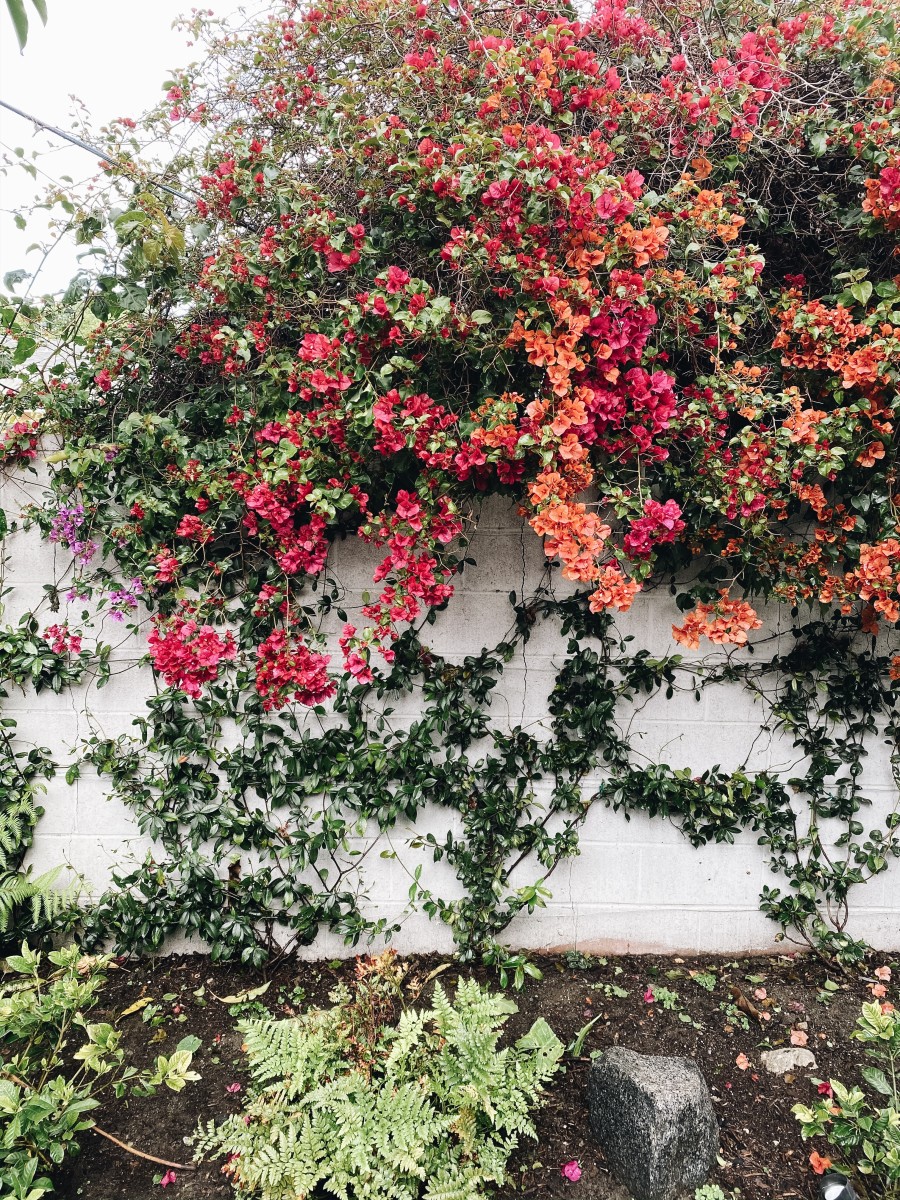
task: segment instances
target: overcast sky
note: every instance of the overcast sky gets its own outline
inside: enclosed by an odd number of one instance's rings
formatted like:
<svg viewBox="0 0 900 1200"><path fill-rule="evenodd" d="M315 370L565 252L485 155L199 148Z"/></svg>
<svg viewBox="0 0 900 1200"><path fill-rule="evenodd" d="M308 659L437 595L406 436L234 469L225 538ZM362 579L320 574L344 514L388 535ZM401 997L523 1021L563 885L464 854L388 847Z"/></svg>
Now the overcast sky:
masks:
<svg viewBox="0 0 900 1200"><path fill-rule="evenodd" d="M0 98L60 128L71 128L72 95L86 104L96 127L120 116L137 116L161 98L160 87L170 69L190 62L196 54L186 44L186 35L171 28L174 19L192 8L191 0L48 0L49 20L45 29L34 15L27 46L20 56L4 5L0 4ZM47 176L57 180L66 173L78 181L96 174L96 160L84 151L66 147L50 134L36 133L32 124L0 108L0 142L4 155L21 146L27 153L39 149L37 183L18 167L0 176L0 276L19 268L35 271L40 255L26 248L44 235L39 220L27 231L17 231L10 211L27 203L47 184ZM75 246L61 244L49 257L34 288L38 294L63 288L78 267ZM226 16L240 6L237 0L207 0L202 6Z"/></svg>

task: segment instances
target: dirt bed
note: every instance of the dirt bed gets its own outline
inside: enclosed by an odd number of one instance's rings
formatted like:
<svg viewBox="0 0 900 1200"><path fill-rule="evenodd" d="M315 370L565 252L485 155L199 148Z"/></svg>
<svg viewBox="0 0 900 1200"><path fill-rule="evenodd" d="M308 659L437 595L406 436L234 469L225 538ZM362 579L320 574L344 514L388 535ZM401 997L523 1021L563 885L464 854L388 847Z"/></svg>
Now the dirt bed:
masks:
<svg viewBox="0 0 900 1200"><path fill-rule="evenodd" d="M859 1082L859 1051L849 1038L862 1001L871 998L875 966L894 964L880 958L851 979L809 957L702 959L624 957L573 963L565 958L538 959L544 977L514 996L520 1008L508 1027L514 1037L540 1015L546 1018L563 1041L569 1044L586 1022L599 1015L580 1056L556 1082L538 1119L539 1141L520 1150L502 1200L525 1196L598 1200L620 1198L589 1132L585 1094L591 1053L616 1043L644 1053L686 1055L696 1059L710 1086L722 1132L721 1163L713 1178L726 1190L739 1188L742 1200L814 1198L817 1182L808 1162L811 1149L825 1153L825 1144L803 1144L791 1108L797 1101L812 1102L818 1090L811 1077ZM203 1039L194 1059L203 1080L183 1090L129 1103L107 1102L96 1116L99 1125L119 1140L163 1159L189 1164L192 1152L186 1141L199 1122L220 1119L240 1108L244 1071L234 1007L220 1001L272 980L264 996L240 1006L248 1016L264 1007L278 1016L290 1015L310 1004L325 1004L333 984L352 973L352 964L286 963L267 975L194 956L122 964L101 996L105 1019L119 1017L136 1064L170 1051L189 1033ZM175 1172L176 1179L161 1190L160 1177L167 1169L126 1153L95 1133L89 1133L58 1190L68 1200L199 1200L233 1195L216 1164ZM760 1051L791 1044L792 1035L816 1054L817 1070L772 1077L761 1067ZM439 958L411 958L409 980L422 980L442 963ZM575 1158L584 1172L576 1183L564 1179L559 1168ZM463 969L453 965L440 976L451 983ZM483 982L494 983L489 973L468 970Z"/></svg>

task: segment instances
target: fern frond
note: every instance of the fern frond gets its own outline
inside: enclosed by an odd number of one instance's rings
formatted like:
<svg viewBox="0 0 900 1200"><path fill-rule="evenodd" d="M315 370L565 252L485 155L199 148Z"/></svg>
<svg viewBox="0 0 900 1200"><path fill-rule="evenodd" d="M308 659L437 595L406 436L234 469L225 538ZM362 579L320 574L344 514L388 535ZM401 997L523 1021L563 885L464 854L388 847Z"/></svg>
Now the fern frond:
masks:
<svg viewBox="0 0 900 1200"><path fill-rule="evenodd" d="M373 990L371 972L353 993L343 987L332 992L333 1009L313 1010L293 1020L241 1022L252 1082L243 1113L197 1132L197 1154L230 1155L229 1169L236 1190L266 1200L290 1200L319 1193L345 1200L484 1200L486 1185L504 1182L507 1162L521 1135L534 1134L530 1118L544 1081L556 1069L563 1046L541 1020L513 1047L498 1048L503 1025L516 1005L471 981L461 981L452 1003L440 986L435 987L432 1011L404 1011L396 1024L359 1039L355 1031L368 1028Z"/></svg>
<svg viewBox="0 0 900 1200"><path fill-rule="evenodd" d="M26 904L30 906L32 925L36 926L52 924L66 910L76 903L79 892L79 881L75 880L63 888L55 886L65 866L59 865L37 876L32 875L31 868L18 872L6 872L0 875L0 934L8 934L17 909Z"/></svg>

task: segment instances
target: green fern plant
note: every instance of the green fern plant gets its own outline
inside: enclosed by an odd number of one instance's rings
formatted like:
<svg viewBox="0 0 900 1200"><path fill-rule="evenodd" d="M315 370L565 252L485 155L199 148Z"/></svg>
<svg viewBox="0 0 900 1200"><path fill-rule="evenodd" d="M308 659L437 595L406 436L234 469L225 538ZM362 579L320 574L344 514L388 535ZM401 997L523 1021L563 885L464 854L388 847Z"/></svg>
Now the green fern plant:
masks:
<svg viewBox="0 0 900 1200"><path fill-rule="evenodd" d="M74 911L79 890L79 880L73 879L60 886L60 878L66 868L61 865L35 876L31 868L23 868L25 856L33 840L34 830L43 810L37 801L44 788L44 780L52 777L56 768L49 751L42 748L18 749L14 745L15 720L3 717L0 721L0 950L18 944L25 936L34 939L53 927L59 927L64 916Z"/></svg>
<svg viewBox="0 0 900 1200"><path fill-rule="evenodd" d="M239 1192L266 1200L294 1200L296 1196L333 1195L359 1200L481 1200L489 1186L504 1183L507 1160L521 1138L536 1136L532 1118L545 1084L557 1070L564 1047L542 1018L515 1044L499 1047L504 1024L517 1007L505 996L491 993L472 980L461 980L452 999L436 984L430 1010L403 1010L394 1024L387 1021L388 1011L400 1005L400 985L392 956L387 955L362 968L353 992L342 985L332 992L333 1007L289 1020L240 1022L252 1080L244 1110L218 1126L212 1121L196 1135L197 1158L225 1156L224 1170Z"/></svg>
<svg viewBox="0 0 900 1200"><path fill-rule="evenodd" d="M57 886L65 867L61 864L39 875L34 875L30 867L23 871L0 873L0 938L5 939L12 936L24 908L32 933L57 924L64 915L72 911L77 901L80 889L78 879L72 880L62 886Z"/></svg>

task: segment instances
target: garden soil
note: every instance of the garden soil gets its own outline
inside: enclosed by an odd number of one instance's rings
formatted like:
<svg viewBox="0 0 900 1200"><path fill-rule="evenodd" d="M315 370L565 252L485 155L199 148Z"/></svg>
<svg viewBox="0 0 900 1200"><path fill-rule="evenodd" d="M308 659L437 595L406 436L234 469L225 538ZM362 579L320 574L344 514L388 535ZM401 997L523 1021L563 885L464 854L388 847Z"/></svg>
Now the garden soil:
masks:
<svg viewBox="0 0 900 1200"><path fill-rule="evenodd" d="M875 966L893 964L881 956L847 977L810 956L738 959L627 957L594 960L536 959L544 977L514 994L519 1010L507 1027L514 1038L542 1015L568 1045L586 1023L598 1017L579 1054L556 1081L537 1120L539 1139L520 1148L500 1200L524 1197L576 1200L626 1200L614 1183L589 1130L585 1091L593 1053L616 1043L646 1054L686 1055L696 1059L709 1084L721 1129L720 1162L712 1178L726 1191L739 1188L741 1200L814 1200L817 1180L810 1166L810 1151L828 1152L824 1142L804 1143L790 1108L797 1102L813 1103L819 1078L859 1083L860 1049L850 1038L862 1001L871 1000ZM194 1062L203 1079L180 1092L122 1102L107 1100L96 1115L98 1125L124 1144L179 1165L169 1169L133 1155L93 1131L83 1135L83 1151L60 1180L58 1194L69 1200L223 1200L234 1193L215 1163L191 1170L190 1136L200 1122L217 1121L240 1108L246 1078L234 1006L223 1001L270 982L264 995L242 1001L241 1010L250 1017L264 1006L277 1016L291 1016L309 1004L324 1005L335 983L352 975L353 964L284 962L271 972L213 964L201 955L126 962L113 972L92 1019L119 1019L125 1043L138 1066L172 1050L189 1033L203 1039ZM423 1003L434 984L426 978L437 970L446 987L462 972L494 984L492 975L433 958L411 958L407 989ZM772 1076L761 1067L760 1051L805 1040L817 1059L817 1069ZM583 1171L576 1183L563 1177L561 1167L575 1159Z"/></svg>

